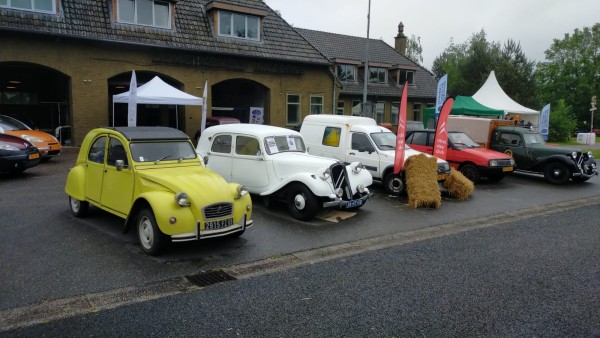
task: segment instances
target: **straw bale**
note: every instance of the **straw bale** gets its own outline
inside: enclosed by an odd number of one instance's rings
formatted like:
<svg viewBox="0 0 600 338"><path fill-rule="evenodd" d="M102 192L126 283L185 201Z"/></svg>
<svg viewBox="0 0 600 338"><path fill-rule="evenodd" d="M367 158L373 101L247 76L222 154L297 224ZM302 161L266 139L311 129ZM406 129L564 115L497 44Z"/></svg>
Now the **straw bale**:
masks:
<svg viewBox="0 0 600 338"><path fill-rule="evenodd" d="M459 200L463 201L468 199L472 194L474 190L474 183L463 175L462 173L456 170L452 169L450 174L444 182L443 185L447 190L449 195Z"/></svg>
<svg viewBox="0 0 600 338"><path fill-rule="evenodd" d="M408 201L408 205L414 208L424 207L435 208L439 208L441 204L441 195L437 180L437 161L435 157L428 157L423 154L412 156L406 160L406 178Z"/></svg>

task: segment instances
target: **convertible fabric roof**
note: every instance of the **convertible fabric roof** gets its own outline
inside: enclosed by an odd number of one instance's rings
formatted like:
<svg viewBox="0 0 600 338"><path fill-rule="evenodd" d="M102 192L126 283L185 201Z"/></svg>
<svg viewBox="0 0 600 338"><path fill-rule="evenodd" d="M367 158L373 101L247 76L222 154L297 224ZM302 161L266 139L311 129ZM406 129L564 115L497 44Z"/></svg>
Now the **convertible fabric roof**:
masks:
<svg viewBox="0 0 600 338"><path fill-rule="evenodd" d="M483 86L471 97L483 105L490 107L503 110L505 113L524 114L539 114L540 112L523 106L511 99L500 86L496 78L494 70L491 72Z"/></svg>
<svg viewBox="0 0 600 338"><path fill-rule="evenodd" d="M132 141L137 140L186 140L190 138L180 130L168 127L162 127L158 126L156 127L116 127L110 128L120 133L125 136L128 140Z"/></svg>
<svg viewBox="0 0 600 338"><path fill-rule="evenodd" d="M144 104L183 105L203 105L203 99L186 93L175 88L164 82L156 75L152 80L137 88L137 104ZM129 103L129 91L119 94L113 95L113 103Z"/></svg>

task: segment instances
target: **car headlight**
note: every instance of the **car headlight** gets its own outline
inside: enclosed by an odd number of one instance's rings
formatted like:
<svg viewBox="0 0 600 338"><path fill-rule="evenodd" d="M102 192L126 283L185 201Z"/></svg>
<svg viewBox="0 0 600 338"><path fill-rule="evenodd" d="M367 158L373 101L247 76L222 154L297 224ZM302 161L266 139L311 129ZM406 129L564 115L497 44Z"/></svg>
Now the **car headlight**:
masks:
<svg viewBox="0 0 600 338"><path fill-rule="evenodd" d="M515 165L515 161L514 158L511 157L510 162L511 166L514 166Z"/></svg>
<svg viewBox="0 0 600 338"><path fill-rule="evenodd" d="M361 172L365 167L362 163L359 162L352 170L353 175L354 174L357 174Z"/></svg>
<svg viewBox="0 0 600 338"><path fill-rule="evenodd" d="M577 157L577 152L573 151L571 155L573 159L576 159Z"/></svg>
<svg viewBox="0 0 600 338"><path fill-rule="evenodd" d="M320 176L320 177L322 180L326 180L331 176L331 172L330 168L327 168Z"/></svg>
<svg viewBox="0 0 600 338"><path fill-rule="evenodd" d="M498 160L489 160L489 162L488 166L491 167L497 167L498 165Z"/></svg>
<svg viewBox="0 0 600 338"><path fill-rule="evenodd" d="M363 184L359 184L357 187L357 191L362 194L363 193L365 192L365 186Z"/></svg>
<svg viewBox="0 0 600 338"><path fill-rule="evenodd" d="M237 196L235 197L238 198L239 198L248 194L249 193L247 189L244 185L238 185L236 189Z"/></svg>
<svg viewBox="0 0 600 338"><path fill-rule="evenodd" d="M21 135L21 139L22 138L32 143L37 142L43 142L42 140L32 136L28 135Z"/></svg>
<svg viewBox="0 0 600 338"><path fill-rule="evenodd" d="M590 159L594 158L593 155L594 154L590 151L589 150L587 154Z"/></svg>
<svg viewBox="0 0 600 338"><path fill-rule="evenodd" d="M344 192L342 188L339 188L335 189L335 192L336 196L341 198L342 197Z"/></svg>
<svg viewBox="0 0 600 338"><path fill-rule="evenodd" d="M176 203L182 207L186 206L190 206L191 204L188 199L188 195L184 192L179 192L174 196L175 200Z"/></svg>
<svg viewBox="0 0 600 338"><path fill-rule="evenodd" d="M438 172L448 172L450 171L450 167L449 163L445 162L446 163L442 163L438 164Z"/></svg>

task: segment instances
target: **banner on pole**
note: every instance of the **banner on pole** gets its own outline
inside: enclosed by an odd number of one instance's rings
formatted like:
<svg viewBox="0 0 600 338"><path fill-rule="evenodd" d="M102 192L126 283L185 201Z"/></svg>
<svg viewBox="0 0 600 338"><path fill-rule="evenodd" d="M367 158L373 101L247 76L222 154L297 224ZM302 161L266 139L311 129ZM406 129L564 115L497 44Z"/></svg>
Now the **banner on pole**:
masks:
<svg viewBox="0 0 600 338"><path fill-rule="evenodd" d="M433 155L441 159L446 160L448 143L448 136L447 121L453 106L454 98L448 97L442 106L438 122L436 128L433 151Z"/></svg>
<svg viewBox="0 0 600 338"><path fill-rule="evenodd" d="M400 105L398 120L398 126L397 135L395 156L394 163L394 173L395 175L399 174L402 170L404 162L405 144L406 124L407 104L408 86L408 82L406 82L403 89L402 94Z"/></svg>
<svg viewBox="0 0 600 338"><path fill-rule="evenodd" d="M549 120L550 108L550 104L548 104L542 108L540 116L540 122L539 129L545 141L547 141L549 132Z"/></svg>
<svg viewBox="0 0 600 338"><path fill-rule="evenodd" d="M137 81L135 72L133 69L130 84L129 90L128 107L128 126L136 126L137 120Z"/></svg>
<svg viewBox="0 0 600 338"><path fill-rule="evenodd" d="M441 108L446 99L447 95L447 82L448 76L446 73L438 82L436 98L435 122L434 125L436 125L440 115Z"/></svg>

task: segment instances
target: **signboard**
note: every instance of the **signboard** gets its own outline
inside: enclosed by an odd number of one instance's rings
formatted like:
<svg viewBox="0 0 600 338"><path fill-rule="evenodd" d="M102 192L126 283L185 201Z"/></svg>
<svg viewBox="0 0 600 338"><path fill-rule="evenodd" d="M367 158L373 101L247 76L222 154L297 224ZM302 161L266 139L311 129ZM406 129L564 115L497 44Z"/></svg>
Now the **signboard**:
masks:
<svg viewBox="0 0 600 338"><path fill-rule="evenodd" d="M249 123L252 124L263 124L264 122L264 107L250 107Z"/></svg>

